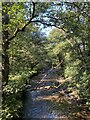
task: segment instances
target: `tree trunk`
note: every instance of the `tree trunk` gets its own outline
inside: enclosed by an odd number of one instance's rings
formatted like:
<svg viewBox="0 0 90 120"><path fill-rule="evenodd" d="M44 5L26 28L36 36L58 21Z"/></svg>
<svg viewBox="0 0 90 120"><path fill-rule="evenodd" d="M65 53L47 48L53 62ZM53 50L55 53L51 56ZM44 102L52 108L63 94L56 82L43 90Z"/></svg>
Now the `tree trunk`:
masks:
<svg viewBox="0 0 90 120"><path fill-rule="evenodd" d="M2 81L4 85L8 84L8 80L9 72L9 59L7 50L9 49L9 45L8 41L4 42L3 43L2 49L3 49L2 62L3 67L2 74Z"/></svg>
<svg viewBox="0 0 90 120"><path fill-rule="evenodd" d="M3 30L2 34L3 32L3 37L2 50L3 54L2 52L2 67L3 65L2 74L2 79L3 85L7 85L8 84L9 72L9 62L8 51L7 51L9 48L9 44L8 37L9 35L8 30ZM3 17L2 21L3 25L9 24L9 19L8 15L4 13L3 16ZM2 28L3 28L3 27L2 26Z"/></svg>

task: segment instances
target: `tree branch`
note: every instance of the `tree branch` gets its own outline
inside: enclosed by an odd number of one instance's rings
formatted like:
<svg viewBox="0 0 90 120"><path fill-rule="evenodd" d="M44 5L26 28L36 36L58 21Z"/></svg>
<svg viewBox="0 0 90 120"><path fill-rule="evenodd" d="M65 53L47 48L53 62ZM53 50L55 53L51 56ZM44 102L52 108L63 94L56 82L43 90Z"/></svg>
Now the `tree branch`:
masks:
<svg viewBox="0 0 90 120"><path fill-rule="evenodd" d="M74 2L73 3L73 4L79 11L82 16L84 14L80 11L83 11L84 8L80 9L82 8L76 4L78 3ZM85 11L84 13L88 18L88 15Z"/></svg>
<svg viewBox="0 0 90 120"><path fill-rule="evenodd" d="M40 20L35 20L30 22L35 22L40 23L44 25L56 27L56 28L61 29L65 32L67 31L62 27L59 27L54 24L47 23Z"/></svg>
<svg viewBox="0 0 90 120"><path fill-rule="evenodd" d="M35 16L35 4L37 3L32 2L33 6L33 10L32 15L30 19L21 29L17 28L12 37L7 40L10 41L14 38L15 38L18 33L18 32L23 31L24 31L26 27L30 24L32 20Z"/></svg>

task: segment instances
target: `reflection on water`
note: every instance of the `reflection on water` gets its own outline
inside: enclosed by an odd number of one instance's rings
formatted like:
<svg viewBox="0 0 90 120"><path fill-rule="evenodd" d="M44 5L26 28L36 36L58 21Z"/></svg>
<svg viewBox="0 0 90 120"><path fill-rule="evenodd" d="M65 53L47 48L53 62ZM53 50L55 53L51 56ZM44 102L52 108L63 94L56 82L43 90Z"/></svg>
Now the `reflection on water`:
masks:
<svg viewBox="0 0 90 120"><path fill-rule="evenodd" d="M28 93L27 94L28 97L27 98L25 106L25 118L49 118L47 119L52 118L57 118L58 117L56 113L53 108L54 106L54 105L50 99L49 100L43 99L43 97L47 97L44 93L44 96L41 96L41 95L43 91L44 90L40 91L38 90L36 91L32 91ZM40 98L42 99L37 99Z"/></svg>
<svg viewBox="0 0 90 120"><path fill-rule="evenodd" d="M77 112L79 111L77 110L78 111L74 111L78 108L74 108L77 106L73 106L67 103L68 102L61 103L57 103L55 102L59 99L58 98L57 92L55 88L49 89L48 85L49 86L53 86L53 85L55 81L56 80L49 80L48 77L49 76L50 78L49 72L51 72L50 73L50 75L52 71L50 68L50 71L49 70L48 75L44 75L43 78L42 80L41 78L41 83L39 83L39 87L38 85L37 89L31 91L28 87L28 89L26 95L24 109L24 119L26 120L30 119L31 120L44 120L42 119L51 120L49 119L54 120L84 120L86 119L78 118L70 117L69 115L73 116L70 114ZM42 86L42 90L41 88ZM34 81L35 83L35 80ZM72 110L72 113L71 112Z"/></svg>

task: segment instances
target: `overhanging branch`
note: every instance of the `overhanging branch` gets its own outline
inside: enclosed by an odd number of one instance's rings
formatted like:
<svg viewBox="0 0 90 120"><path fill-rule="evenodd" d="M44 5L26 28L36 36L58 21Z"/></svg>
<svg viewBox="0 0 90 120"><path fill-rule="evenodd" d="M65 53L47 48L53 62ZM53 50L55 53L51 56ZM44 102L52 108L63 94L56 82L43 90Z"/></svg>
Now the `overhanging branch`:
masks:
<svg viewBox="0 0 90 120"><path fill-rule="evenodd" d="M33 10L32 15L30 19L21 29L19 28L17 28L12 37L7 40L10 41L14 38L15 38L18 33L18 32L23 31L24 31L26 27L30 24L32 20L35 16L35 4L37 3L32 2L33 6Z"/></svg>
<svg viewBox="0 0 90 120"><path fill-rule="evenodd" d="M40 23L44 25L56 27L56 28L61 29L65 32L68 32L62 27L57 26L54 24L52 24L44 22L40 20L34 20L30 22Z"/></svg>

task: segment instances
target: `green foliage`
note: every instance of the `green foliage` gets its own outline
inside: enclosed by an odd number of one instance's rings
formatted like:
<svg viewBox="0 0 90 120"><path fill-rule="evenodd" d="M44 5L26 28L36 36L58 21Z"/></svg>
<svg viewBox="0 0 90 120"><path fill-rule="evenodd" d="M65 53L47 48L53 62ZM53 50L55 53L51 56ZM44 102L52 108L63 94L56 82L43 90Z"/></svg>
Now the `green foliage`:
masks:
<svg viewBox="0 0 90 120"><path fill-rule="evenodd" d="M2 115L3 119L12 119L14 117L19 118L20 116L22 117L21 111L22 111L23 104L22 103L22 96L21 96L24 89L25 89L25 85L30 83L30 76L31 76L36 73L37 73L43 69L44 68L48 67L49 61L50 61L48 56L47 52L44 47L44 43L42 43L41 39L46 40L46 38L40 37L40 33L38 29L33 25L29 26L28 27L24 33L19 33L16 38L12 40L10 44L10 48L8 49L8 53L10 60L10 72L8 85L4 87L3 91L4 97L3 107L3 111ZM30 26L31 28L31 29L29 28Z"/></svg>
<svg viewBox="0 0 90 120"><path fill-rule="evenodd" d="M8 85L3 87L3 109L2 116L4 120L6 119L10 120L14 118L14 117L19 118L21 113L20 113L22 106L21 98L21 94L28 79L28 77L33 76L33 74L37 73L44 68L51 67L52 64L60 65L61 71L60 75L62 74L65 78L69 78L72 80L72 84L68 85L77 88L79 92L80 98L86 98L87 100L86 104L90 107L90 68L89 63L90 65L90 44L89 40L90 32L90 16L88 16L89 12L90 4L88 3L67 3L62 2L58 3L53 2L49 3L44 3L36 2L35 10L35 14L33 19L31 22L23 32L19 32L15 38L13 40L9 41L9 49L7 49L10 62L9 61L10 67L9 65L10 70L9 79ZM32 14L33 8L33 6L32 2L28 3L20 2L22 3L3 2L3 7L2 5L3 12L9 16L9 24L3 24L3 27L2 25L4 31L8 30L9 36L9 38L14 34L17 29L21 29L29 20ZM41 27L40 20L42 24L43 23L44 23L44 27L47 27L47 24L53 26L62 28L60 29L53 29L50 34L47 38L42 36L41 37L40 25ZM37 24L33 23L33 20L37 20Z"/></svg>
<svg viewBox="0 0 90 120"><path fill-rule="evenodd" d="M90 61L89 63L90 56L88 52L88 50L90 50L89 42L87 38L87 36L90 34L87 34L89 29L87 29L86 27L88 23L87 21L87 24L85 24L79 20L76 23L76 19L74 17L70 18L70 19L68 18L66 22L65 20L66 27L65 25L65 29L70 30L71 28L71 31L67 33L63 32L65 31L61 32L60 30L56 29L52 30L52 32L50 34L49 39L52 49L53 53L57 56L59 54L61 59L64 60L63 73L66 79L68 78L72 79L72 82L70 86L77 88L79 92L80 98L87 99L86 105L87 104L90 108L90 100L89 102L90 94L90 87L89 89L90 81L90 65L89 67ZM67 15L69 15L71 11L68 12L63 15L69 16ZM80 35L83 34L84 34L84 36ZM73 13L71 14L75 14L77 13ZM81 29L82 27L82 31L80 31ZM77 14L78 16L78 13ZM86 28L86 31L85 29ZM62 56L64 57L61 57Z"/></svg>
<svg viewBox="0 0 90 120"><path fill-rule="evenodd" d="M90 95L89 91L90 91L89 87L90 83L89 81L90 79L89 60L88 60L90 57L87 53L90 48L88 45L89 43L88 42L87 35L84 30L86 25L79 21L77 21L77 24L74 18L75 17L73 17L69 19L68 18L66 22L65 20L66 28L67 30L71 29L72 31L72 33L65 34L65 33L60 31L56 29L54 29L51 33L49 37L49 40L51 44L53 50L56 55L58 54L58 53L63 55L63 59L61 56L62 61L64 58L64 69L63 73L65 77L65 78L69 78L72 79L72 83L68 86L71 86L77 88L79 91L80 98L87 99L87 103L86 103L89 107L89 102ZM70 14L74 14L76 13L71 13L70 11L66 13L66 17L67 16ZM79 35L82 34L81 33L85 35L83 36ZM86 44L86 40L87 38L87 42L88 44ZM82 31L80 31L81 29L82 27ZM88 29L87 32L88 34Z"/></svg>
<svg viewBox="0 0 90 120"><path fill-rule="evenodd" d="M16 78L12 80L12 77L9 81L9 84L8 85L4 87L3 92L3 105L2 109L3 107L2 114L2 118L3 120L7 119L5 120L10 120L16 118L18 119L18 117L19 119L21 115L22 117L22 112L21 112L23 107L22 102L22 95L21 97L22 93L21 95L23 89L24 88L20 86L22 86L22 82L20 80L18 75L18 79ZM23 85L24 87L24 82Z"/></svg>

